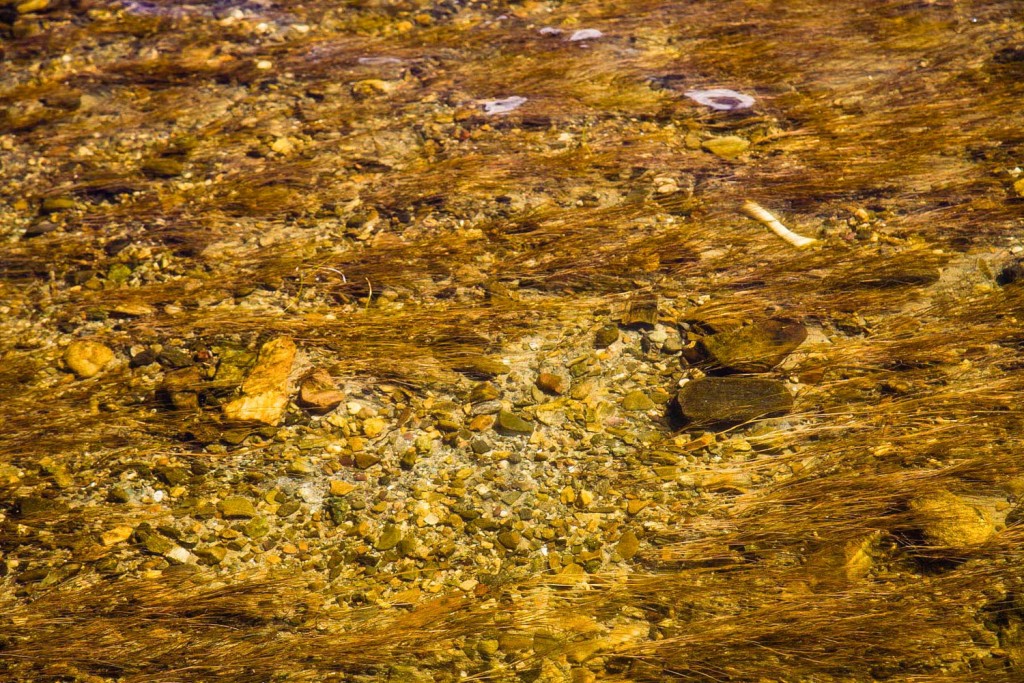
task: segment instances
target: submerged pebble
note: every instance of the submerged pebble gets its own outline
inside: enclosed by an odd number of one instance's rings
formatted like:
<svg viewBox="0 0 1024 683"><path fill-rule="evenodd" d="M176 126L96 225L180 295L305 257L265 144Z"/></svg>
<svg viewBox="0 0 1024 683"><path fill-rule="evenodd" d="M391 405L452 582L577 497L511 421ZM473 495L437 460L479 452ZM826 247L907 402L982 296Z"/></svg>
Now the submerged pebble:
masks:
<svg viewBox="0 0 1024 683"><path fill-rule="evenodd" d="M702 344L712 362L726 371L735 372L766 372L780 363L807 338L807 330L800 322L786 320L757 320L751 324L734 330L720 332L703 339Z"/></svg>
<svg viewBox="0 0 1024 683"><path fill-rule="evenodd" d="M750 108L755 102L754 98L729 89L710 89L708 90L691 90L684 93L685 96L699 103L720 111L731 111Z"/></svg>
<svg viewBox="0 0 1024 683"><path fill-rule="evenodd" d="M793 408L793 398L783 383L775 379L723 377L706 377L688 382L677 394L678 409L683 419L690 423L701 425L738 424L759 418L785 414Z"/></svg>
<svg viewBox="0 0 1024 683"><path fill-rule="evenodd" d="M66 366L81 379L86 379L94 376L104 369L114 358L114 353L110 348L98 342L87 340L77 340L69 344L63 356Z"/></svg>
<svg viewBox="0 0 1024 683"><path fill-rule="evenodd" d="M576 31L569 37L569 41L574 42L598 39L604 36L600 30L594 29L581 29Z"/></svg>
<svg viewBox="0 0 1024 683"><path fill-rule="evenodd" d="M511 96L506 98L493 100L488 100L481 103L485 114L492 115L504 114L515 110L527 102L527 98L519 96Z"/></svg>
<svg viewBox="0 0 1024 683"><path fill-rule="evenodd" d="M374 65L397 64L401 64L403 60L394 57L386 56L368 56L358 58L358 63L362 65Z"/></svg>

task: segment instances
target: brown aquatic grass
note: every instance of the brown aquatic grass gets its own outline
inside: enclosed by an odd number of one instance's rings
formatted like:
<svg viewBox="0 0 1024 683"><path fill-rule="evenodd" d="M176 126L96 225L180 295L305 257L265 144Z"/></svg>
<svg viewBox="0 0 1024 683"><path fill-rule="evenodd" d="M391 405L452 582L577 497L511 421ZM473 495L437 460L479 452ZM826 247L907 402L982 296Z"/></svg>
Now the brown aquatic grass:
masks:
<svg viewBox="0 0 1024 683"><path fill-rule="evenodd" d="M141 461L169 455L207 464L244 458L244 449L216 457L195 446L191 421L159 404L154 379L133 379L121 368L81 382L57 371L60 338L86 330L127 357L131 346L186 338L194 350L229 340L242 347L285 333L338 374L425 391L449 386L459 367L533 331L622 306L636 291L662 295L664 323L738 321L773 313L816 324L835 338L797 358L787 373L805 380L794 413L748 455L707 469L742 481L710 498L705 511L652 532L627 581L594 575L589 590L554 589L550 574L466 597L443 596L414 606L343 606L326 598L324 582L297 576L232 576L173 570L153 579L120 579L93 572L98 533L124 520L77 497L73 487L47 489L72 505L26 517L16 515L17 486L2 484L1 559L60 556L64 568L40 592L27 592L12 564L0 602L0 678L38 681L375 680L396 664L436 665L436 680L460 680L444 661L478 633L554 632L555 660L580 639L562 621L566 608L601 622L628 606L642 609L655 637L602 650L607 676L625 680L1013 681L1024 667L1020 641L999 643L1000 658L982 660L978 649L994 629L1021 621L1021 528L1012 522L981 546L935 549L917 537L908 501L942 489L967 496L1019 496L1023 380L1019 378L1024 287L979 277L978 259L997 270L1011 261L1004 240L1019 231L1021 202L1009 171L1020 164L1022 63L1014 2L743 2L587 1L532 11L528 3L448 3L417 25L412 3L273 3L258 19L323 27L270 42L257 37L254 20L220 23L218 9L155 0L138 6L55 2L51 11L4 24L1 133L14 153L42 158L31 186L8 173L0 287L6 325L0 336L0 463L36 473L41 453L74 474L76 486L111 475L107 463L128 450ZM874 573L819 586L813 582L814 554L871 536ZM716 115L685 100L669 75L690 86L730 86L758 97L755 111ZM794 251L737 211L750 198L822 245ZM106 276L111 266L166 257L165 272L115 287ZM702 138L734 134L754 143L745 157L728 162L698 149ZM641 456L609 474L624 490L658 483L659 475ZM473 679L535 679L541 656L525 654L502 670L470 672ZM595 26L607 35L585 48L536 32L564 21L566 27ZM479 100L524 95L529 104L502 119L483 116ZM146 174L144 160L179 159L181 176ZM71 198L76 207L42 217L37 211L45 198ZM675 177L682 190L664 198L654 190L658 176ZM58 230L19 240L21 230L45 218ZM28 67L67 52L74 67ZM661 457L686 455L666 432ZM373 56L404 60L399 66L360 63ZM125 257L109 246L125 236L133 242ZM272 148L282 136L296 141L287 155ZM876 237L857 238L858 220ZM248 306L253 291L270 303ZM388 307L385 290L406 306Z"/></svg>

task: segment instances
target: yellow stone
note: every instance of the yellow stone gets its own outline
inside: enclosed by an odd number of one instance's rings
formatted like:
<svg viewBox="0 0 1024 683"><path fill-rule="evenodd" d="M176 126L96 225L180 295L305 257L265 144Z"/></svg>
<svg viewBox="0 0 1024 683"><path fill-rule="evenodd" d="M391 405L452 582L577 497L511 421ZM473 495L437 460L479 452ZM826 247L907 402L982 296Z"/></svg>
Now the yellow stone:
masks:
<svg viewBox="0 0 1024 683"><path fill-rule="evenodd" d="M386 81L378 79L366 79L353 84L352 88L353 94L356 98L363 99L378 95L386 95L394 89L394 85Z"/></svg>
<svg viewBox="0 0 1024 683"><path fill-rule="evenodd" d="M393 596L392 601L395 604L415 604L420 598L422 591L416 587L415 587L398 592Z"/></svg>
<svg viewBox="0 0 1024 683"><path fill-rule="evenodd" d="M284 155L287 155L294 151L294 145L288 137L279 137L272 143L271 148L274 152Z"/></svg>
<svg viewBox="0 0 1024 683"><path fill-rule="evenodd" d="M126 541L130 538L134 531L132 527L128 526L116 526L109 530L102 533L100 537L101 543L105 546L109 546Z"/></svg>
<svg viewBox="0 0 1024 683"><path fill-rule="evenodd" d="M751 143L744 138L737 136L731 135L729 136L717 137L706 140L702 144L703 149L716 155L724 159L733 159L739 156L747 150Z"/></svg>
<svg viewBox="0 0 1024 683"><path fill-rule="evenodd" d="M619 556L624 560L629 560L633 558L639 550L640 546L639 540L633 531L626 531L620 538L616 546L616 550Z"/></svg>
<svg viewBox="0 0 1024 683"><path fill-rule="evenodd" d="M368 438L374 438L382 433L386 430L387 424L385 420L379 417L372 417L364 421L362 426L363 432Z"/></svg>
<svg viewBox="0 0 1024 683"><path fill-rule="evenodd" d="M155 312L152 307L141 303L130 303L130 302L115 306L110 310L114 313L126 316L135 317L139 317L153 314Z"/></svg>
<svg viewBox="0 0 1024 683"><path fill-rule="evenodd" d="M595 683L597 679L595 674L588 669L583 667L574 667L571 672L571 679L572 683Z"/></svg>
<svg viewBox="0 0 1024 683"><path fill-rule="evenodd" d="M995 524L990 515L984 510L947 491L939 491L916 498L910 502L909 508L925 538L930 544L940 546L965 546L980 545L989 539L995 532Z"/></svg>
<svg viewBox="0 0 1024 683"><path fill-rule="evenodd" d="M255 421L273 425L278 424L283 416L288 404L288 379L297 351L294 341L287 337L281 337L264 344L260 351L256 364L242 384L242 396L224 406L224 414L229 420L246 421Z"/></svg>
<svg viewBox="0 0 1024 683"><path fill-rule="evenodd" d="M871 552L872 547L880 534L873 533L843 543L827 545L811 555L805 566L811 586L823 590L840 590L848 583L865 577L869 572L873 563Z"/></svg>
<svg viewBox="0 0 1024 683"><path fill-rule="evenodd" d="M1018 197L1024 198L1024 178L1021 178L1014 183L1013 187Z"/></svg>
<svg viewBox="0 0 1024 683"><path fill-rule="evenodd" d="M44 10L50 5L49 0L27 0L18 4L16 9L19 14L27 14Z"/></svg>
<svg viewBox="0 0 1024 683"><path fill-rule="evenodd" d="M356 486L347 482L340 480L331 480L330 485L330 494L334 496L345 496L356 488Z"/></svg>
<svg viewBox="0 0 1024 683"><path fill-rule="evenodd" d="M114 353L110 348L98 342L83 340L71 342L65 351L64 360L69 369L82 379L93 377L105 368L114 358Z"/></svg>
<svg viewBox="0 0 1024 683"><path fill-rule="evenodd" d="M277 425L285 411L288 401L287 395L265 393L252 396L244 396L229 403L224 408L224 414L229 420L246 421L256 421L271 425Z"/></svg>
<svg viewBox="0 0 1024 683"><path fill-rule="evenodd" d="M648 506L649 502L642 500L629 500L627 503L627 515L634 516L636 515Z"/></svg>
<svg viewBox="0 0 1024 683"><path fill-rule="evenodd" d="M479 432L485 431L491 427L494 423L495 418L491 415L478 415L469 423L469 430Z"/></svg>
<svg viewBox="0 0 1024 683"><path fill-rule="evenodd" d="M564 566L556 576L552 582L554 585L571 587L588 583L585 570L580 566L572 562L571 564Z"/></svg>

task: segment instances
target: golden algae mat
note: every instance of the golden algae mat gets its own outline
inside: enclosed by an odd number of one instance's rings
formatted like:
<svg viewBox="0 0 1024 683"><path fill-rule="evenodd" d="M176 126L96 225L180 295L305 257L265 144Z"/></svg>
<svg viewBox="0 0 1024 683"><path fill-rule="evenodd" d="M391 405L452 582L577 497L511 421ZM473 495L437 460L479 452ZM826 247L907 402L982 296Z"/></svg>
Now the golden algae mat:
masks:
<svg viewBox="0 0 1024 683"><path fill-rule="evenodd" d="M1016 681L1024 679L1024 437L1021 410L1024 385L1024 11L1015 1L736 0L563 2L0 0L0 681L707 681L711 682Z"/></svg>

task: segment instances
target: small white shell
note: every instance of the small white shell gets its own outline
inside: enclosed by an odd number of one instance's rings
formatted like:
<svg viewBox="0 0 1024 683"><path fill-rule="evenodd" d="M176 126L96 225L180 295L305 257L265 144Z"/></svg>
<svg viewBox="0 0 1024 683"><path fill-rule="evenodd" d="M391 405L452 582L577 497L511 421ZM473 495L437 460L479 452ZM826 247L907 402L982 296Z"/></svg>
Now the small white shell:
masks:
<svg viewBox="0 0 1024 683"><path fill-rule="evenodd" d="M598 39L602 37L603 33L599 30L595 29L581 29L574 32L567 40L574 41L572 42Z"/></svg>
<svg viewBox="0 0 1024 683"><path fill-rule="evenodd" d="M538 30L540 35L550 36L554 36L562 34L564 30L554 27L544 27Z"/></svg>
<svg viewBox="0 0 1024 683"><path fill-rule="evenodd" d="M528 101L527 98L519 96L511 96L506 98L501 99L482 101L481 105L485 114L492 115L504 114L515 110Z"/></svg>
<svg viewBox="0 0 1024 683"><path fill-rule="evenodd" d="M710 89L708 90L693 90L685 92L685 96L699 103L720 111L729 111L750 108L756 103L754 98L729 89Z"/></svg>

